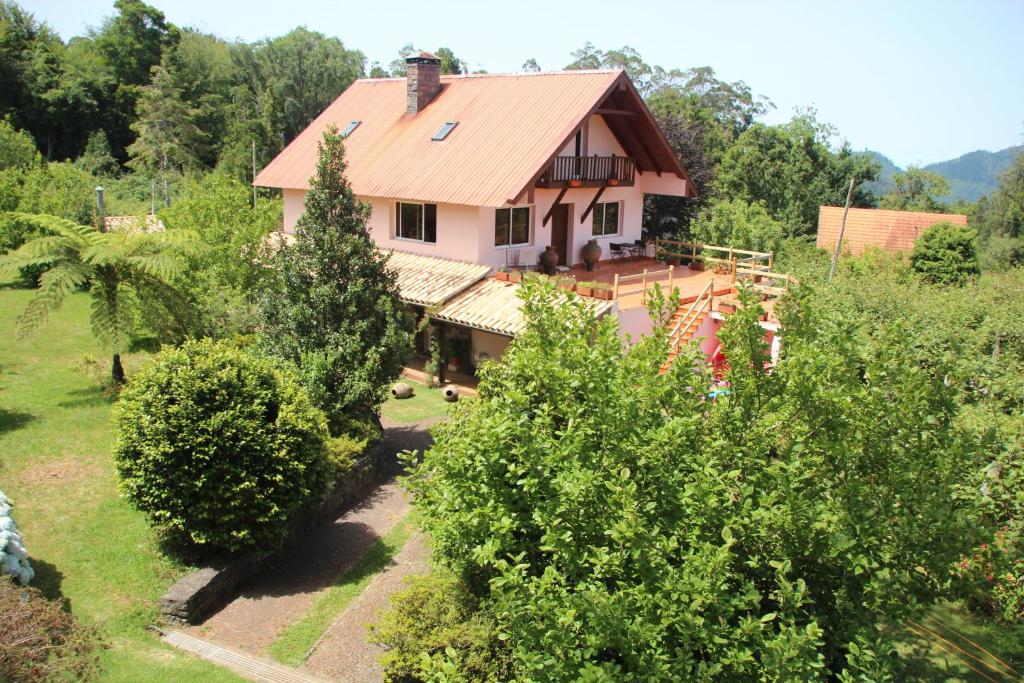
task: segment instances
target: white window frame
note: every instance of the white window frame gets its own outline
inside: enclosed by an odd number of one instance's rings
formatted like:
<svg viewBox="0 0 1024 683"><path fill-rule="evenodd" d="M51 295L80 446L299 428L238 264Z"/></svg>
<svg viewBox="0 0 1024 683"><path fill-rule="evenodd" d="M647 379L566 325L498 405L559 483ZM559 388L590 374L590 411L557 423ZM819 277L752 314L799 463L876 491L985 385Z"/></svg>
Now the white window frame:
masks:
<svg viewBox="0 0 1024 683"><path fill-rule="evenodd" d="M435 237L434 241L427 241L425 238L425 228L426 206L430 203L401 201L396 201L395 206L395 216L394 239L401 241L412 242L422 244L433 245L437 245L437 205L433 204L435 207ZM418 239L413 237L406 237L401 235L402 222L401 213L401 209L402 205L421 206L420 230L422 237Z"/></svg>
<svg viewBox="0 0 1024 683"><path fill-rule="evenodd" d="M620 237L623 233L623 201L596 202L592 212L591 237L597 239ZM617 221L616 232L612 233L603 233L606 207L611 204L617 205ZM595 234L595 230L599 211L601 216L602 234Z"/></svg>
<svg viewBox="0 0 1024 683"><path fill-rule="evenodd" d="M534 230L534 218L535 216L534 205L518 205L499 208L495 209L494 220L492 228L492 240L494 236L493 232L496 227L498 212L505 211L509 211L509 244L503 245L494 244L494 248L499 250L518 249L529 246L533 244ZM528 231L527 237L527 241L522 243L511 243L512 233L512 211L517 209L526 209L528 213L527 227Z"/></svg>

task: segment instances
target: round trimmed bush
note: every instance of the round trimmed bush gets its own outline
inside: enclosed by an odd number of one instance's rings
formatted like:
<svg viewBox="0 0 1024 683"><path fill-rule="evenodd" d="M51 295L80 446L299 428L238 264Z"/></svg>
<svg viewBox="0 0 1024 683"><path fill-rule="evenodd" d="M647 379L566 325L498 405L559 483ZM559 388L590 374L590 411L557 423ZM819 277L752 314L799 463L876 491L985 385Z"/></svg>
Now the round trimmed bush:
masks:
<svg viewBox="0 0 1024 683"><path fill-rule="evenodd" d="M117 438L114 455L127 497L173 538L199 544L211 550L273 549L286 539L288 522L296 513L322 500L331 482L331 472L326 445L327 431L324 415L314 407L297 381L274 362L226 344L207 341L188 342L178 349L166 349L132 380L122 395L116 418Z"/></svg>
<svg viewBox="0 0 1024 683"><path fill-rule="evenodd" d="M944 221L934 224L926 229L916 241L910 256L912 267L924 280L935 284L954 285L963 285L980 273L976 244L976 232L970 228Z"/></svg>

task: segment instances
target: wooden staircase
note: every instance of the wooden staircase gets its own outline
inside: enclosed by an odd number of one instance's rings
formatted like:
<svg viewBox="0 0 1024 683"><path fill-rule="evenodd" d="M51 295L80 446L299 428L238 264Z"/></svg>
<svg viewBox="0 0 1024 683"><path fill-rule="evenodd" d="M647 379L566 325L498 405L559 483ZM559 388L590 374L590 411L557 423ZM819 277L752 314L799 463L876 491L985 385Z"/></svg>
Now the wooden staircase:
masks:
<svg viewBox="0 0 1024 683"><path fill-rule="evenodd" d="M705 319L710 315L714 293L712 280L692 302L680 305L666 325L669 331L669 353L660 370L662 374L667 372L673 364L675 359L690 341Z"/></svg>

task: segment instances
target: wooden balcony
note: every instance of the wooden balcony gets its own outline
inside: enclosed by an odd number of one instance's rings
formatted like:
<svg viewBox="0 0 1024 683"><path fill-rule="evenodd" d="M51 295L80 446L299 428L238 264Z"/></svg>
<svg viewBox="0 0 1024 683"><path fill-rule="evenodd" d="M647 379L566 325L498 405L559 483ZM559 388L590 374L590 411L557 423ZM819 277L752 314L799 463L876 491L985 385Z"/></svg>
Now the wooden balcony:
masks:
<svg viewBox="0 0 1024 683"><path fill-rule="evenodd" d="M635 164L632 158L623 156L595 156L558 156L537 182L537 187L546 188L623 186L634 186L635 172Z"/></svg>

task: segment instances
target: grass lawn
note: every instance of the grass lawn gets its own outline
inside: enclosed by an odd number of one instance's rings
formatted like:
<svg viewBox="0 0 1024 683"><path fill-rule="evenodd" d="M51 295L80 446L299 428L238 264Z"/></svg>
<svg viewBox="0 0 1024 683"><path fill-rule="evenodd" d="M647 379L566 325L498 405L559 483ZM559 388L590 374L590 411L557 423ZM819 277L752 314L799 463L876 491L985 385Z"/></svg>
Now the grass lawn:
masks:
<svg viewBox="0 0 1024 683"><path fill-rule="evenodd" d="M145 629L156 620L156 598L186 569L162 555L146 520L119 496L112 456L111 400L101 387L109 375L109 358L101 352L89 333L89 300L86 294L74 293L46 325L24 340L15 340L15 321L34 292L0 287L0 487L14 502L14 512L37 575L33 583L51 597L63 596L80 619L100 626L110 646L103 654L103 681L239 681L236 675L162 644ZM145 354L129 354L124 360L128 376L145 361Z"/></svg>
<svg viewBox="0 0 1024 683"><path fill-rule="evenodd" d="M426 385L403 378L399 380L406 383L413 387L415 393L412 397L400 400L392 397L385 402L381 409L381 416L397 422L409 422L436 417L447 417L450 404L445 401L440 389L430 387ZM461 400L468 400L464 396Z"/></svg>
<svg viewBox="0 0 1024 683"><path fill-rule="evenodd" d="M956 604L941 603L932 609L924 619L908 624L907 630L897 642L900 653L912 661L912 680L983 683L999 683L1024 680L1024 625L1006 626L978 618Z"/></svg>

